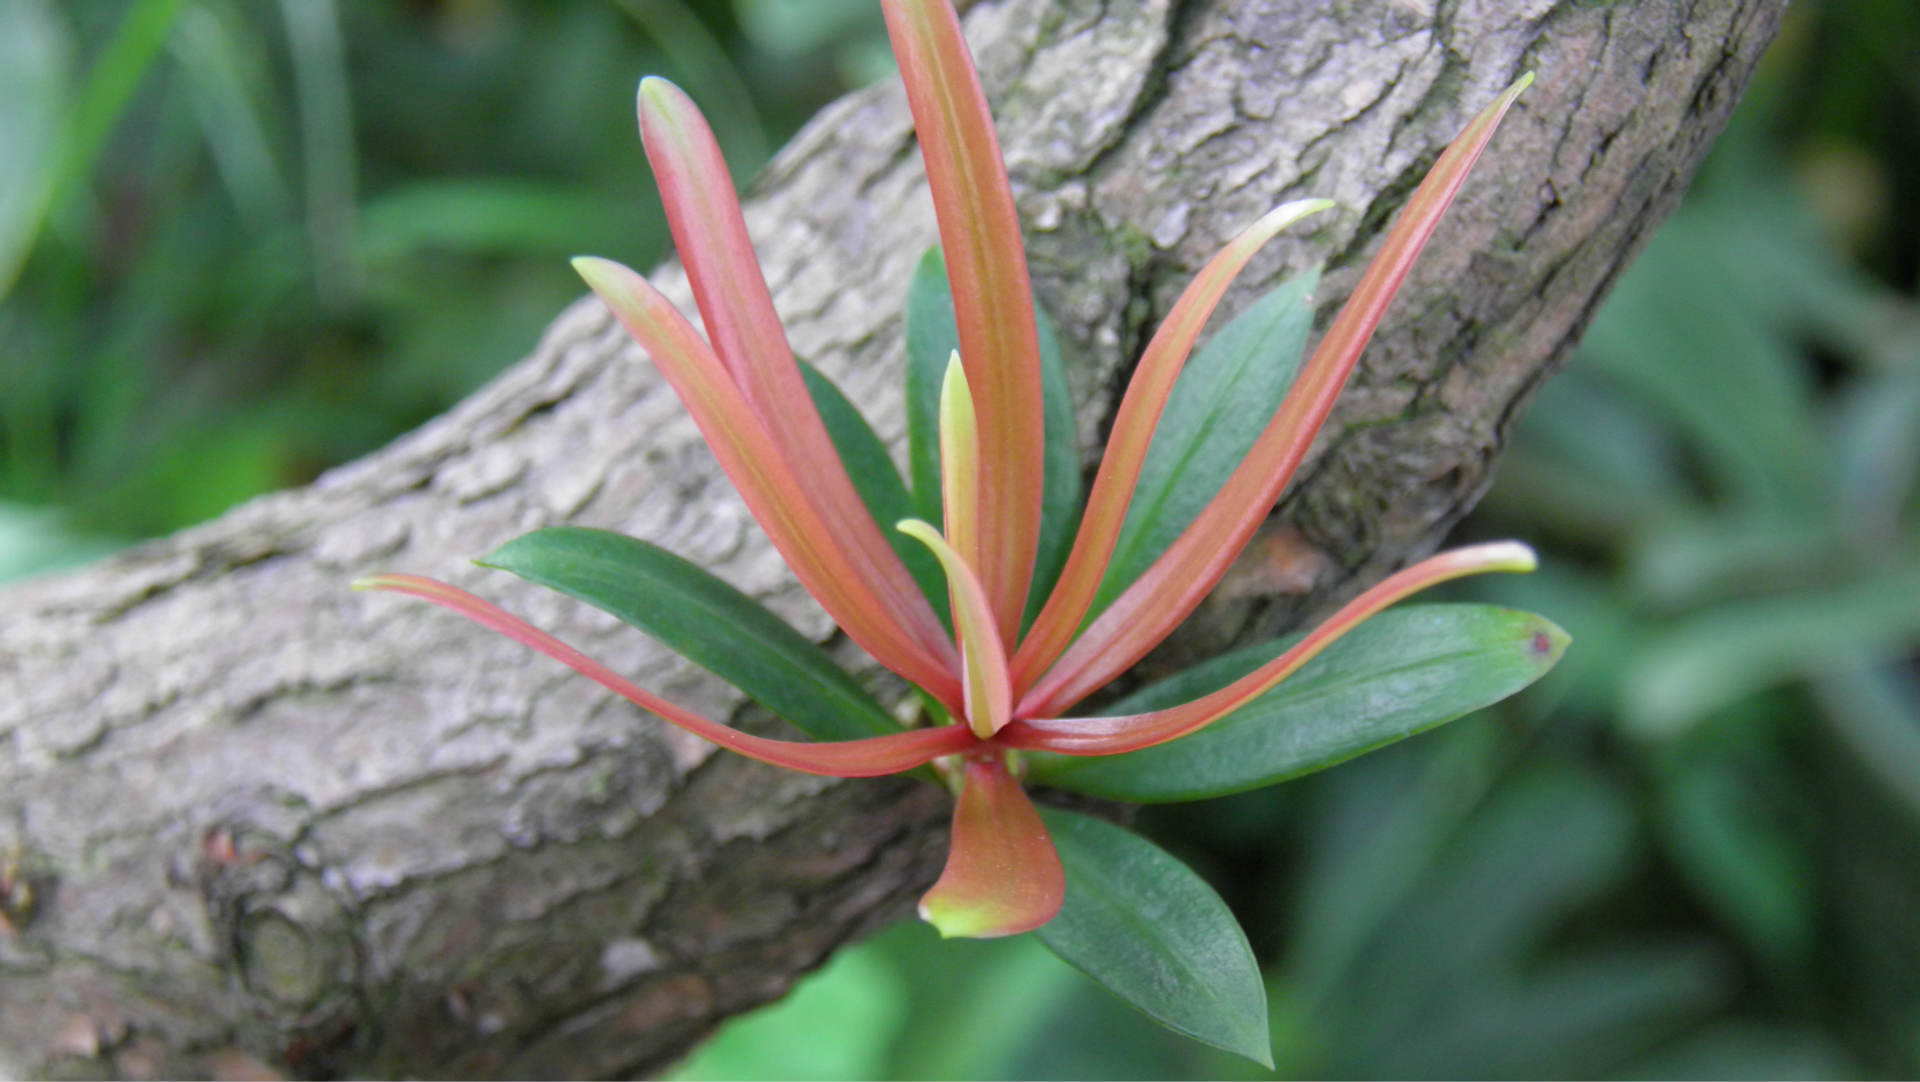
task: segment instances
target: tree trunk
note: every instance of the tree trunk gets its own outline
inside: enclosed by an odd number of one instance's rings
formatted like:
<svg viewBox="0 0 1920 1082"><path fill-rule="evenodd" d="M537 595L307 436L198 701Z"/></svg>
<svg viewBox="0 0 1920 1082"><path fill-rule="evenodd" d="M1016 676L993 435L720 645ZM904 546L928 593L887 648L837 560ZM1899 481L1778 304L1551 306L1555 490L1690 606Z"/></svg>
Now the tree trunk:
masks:
<svg viewBox="0 0 1920 1082"><path fill-rule="evenodd" d="M646 536L715 570L823 641L834 635L743 510L672 394L594 300L561 313L535 354L450 413L366 460L81 572L11 588L0 612L0 1071L67 1076L624 1075L659 1070L725 1017L779 995L838 945L904 913L941 863L947 798L912 780L830 783L719 755L528 651L426 605L346 589L353 576L388 569L435 574L487 594L687 706L765 729L734 693L601 614L465 562L529 528L566 521ZM1091 447L1133 356L1189 275L1232 233L1283 198L1331 196L1344 208L1262 252L1228 309L1282 277L1324 260L1323 318L1348 291L1391 216L1463 121L1524 69L1539 71L1406 288L1263 542L1268 559L1237 572L1170 649L1184 653L1291 622L1428 549L1483 491L1508 423L1569 347L1634 249L1676 201L1773 33L1784 0L1427 0L1329 5L1298 0L985 0L968 21L1014 177L1039 288L1078 353L1073 377ZM748 218L796 351L838 378L887 438L901 437L899 314L906 278L935 231L902 93L891 84L845 98L804 131L763 176ZM655 279L684 299L684 277L670 266Z"/></svg>

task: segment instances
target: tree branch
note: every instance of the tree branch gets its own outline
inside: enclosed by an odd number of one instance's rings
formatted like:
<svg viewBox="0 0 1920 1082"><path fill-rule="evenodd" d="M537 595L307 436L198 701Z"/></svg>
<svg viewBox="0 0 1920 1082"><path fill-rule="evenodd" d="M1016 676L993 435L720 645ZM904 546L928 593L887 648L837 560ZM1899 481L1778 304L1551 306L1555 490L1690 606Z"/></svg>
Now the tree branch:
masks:
<svg viewBox="0 0 1920 1082"><path fill-rule="evenodd" d="M939 868L945 797L912 781L828 783L717 755L520 648L422 605L345 590L353 576L382 569L433 573L491 596L688 706L767 729L732 693L606 617L463 562L534 526L567 521L637 533L706 564L824 641L833 633L747 518L673 397L595 302L561 314L534 355L450 413L368 459L90 569L7 591L0 621L0 873L0 1038L0 1071L69 1075L617 1075L658 1070L724 1017L778 995L840 943L899 915ZM1343 297L1395 209L1463 120L1526 67L1540 71L1403 294L1261 550L1171 648L1183 654L1285 623L1367 583L1432 544L1484 489L1506 425L1574 340L1632 251L1675 202L1772 35L1783 0L1631 0L1324 5L1290 0L986 0L969 19L1029 230L1035 277L1079 353L1075 377L1091 447L1131 357L1187 277L1231 233L1283 198L1323 194L1344 204L1315 234L1278 241L1259 257L1230 309L1281 276L1327 260L1323 313ZM768 169L748 217L797 352L836 376L887 438L901 437L899 307L912 264L933 238L931 210L898 86L855 94L829 109ZM670 266L656 279L681 298L685 281Z"/></svg>

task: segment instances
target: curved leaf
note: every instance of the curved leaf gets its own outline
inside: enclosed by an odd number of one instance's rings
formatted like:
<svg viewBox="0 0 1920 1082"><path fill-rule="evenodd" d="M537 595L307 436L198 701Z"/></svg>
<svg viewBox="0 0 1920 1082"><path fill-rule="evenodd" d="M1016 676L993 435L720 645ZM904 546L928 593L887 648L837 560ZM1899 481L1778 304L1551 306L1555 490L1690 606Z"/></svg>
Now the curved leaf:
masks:
<svg viewBox="0 0 1920 1082"><path fill-rule="evenodd" d="M830 379L809 363L800 362L801 372L830 439L858 495L946 626L952 627L944 576L929 550L891 528L900 520L915 517L915 505L886 447L861 414Z"/></svg>
<svg viewBox="0 0 1920 1082"><path fill-rule="evenodd" d="M1299 367L1314 314L1311 300L1319 272L1311 271L1284 282L1236 316L1201 348L1181 373L1155 431L1121 533L1090 615L1096 615L1159 556L1205 507L1244 458L1283 400Z"/></svg>
<svg viewBox="0 0 1920 1082"><path fill-rule="evenodd" d="M1174 1031L1272 1067L1266 994L1259 969L1243 931L1217 893L1186 866L1145 839L1105 821L1057 809L1040 810L1066 872L1066 899L1058 915L1035 934L1051 951L1136 1008Z"/></svg>
<svg viewBox="0 0 1920 1082"><path fill-rule="evenodd" d="M1411 605L1383 612L1366 621L1272 690L1195 734L1141 751L1096 758L1035 756L1034 776L1045 783L1104 797L1137 802L1164 802L1202 799L1272 784L1332 765L1376 747L1407 737L1503 699L1538 679L1557 662L1568 640L1563 630L1536 614L1486 605ZM1283 653L1299 635L1232 652L1147 688L1110 708L1111 714L1129 714L1169 707L1222 688Z"/></svg>
<svg viewBox="0 0 1920 1082"><path fill-rule="evenodd" d="M1031 931L1052 919L1060 910L1065 887L1061 861L1032 802L999 756L967 760L953 818L949 854L941 876L920 901L919 914L946 938L996 938Z"/></svg>
<svg viewBox="0 0 1920 1082"><path fill-rule="evenodd" d="M728 682L818 740L844 740L899 732L901 727L874 698L819 647L749 597L693 563L646 542L612 532L573 527L536 530L502 546L481 562L566 594L602 610L643 631Z"/></svg>

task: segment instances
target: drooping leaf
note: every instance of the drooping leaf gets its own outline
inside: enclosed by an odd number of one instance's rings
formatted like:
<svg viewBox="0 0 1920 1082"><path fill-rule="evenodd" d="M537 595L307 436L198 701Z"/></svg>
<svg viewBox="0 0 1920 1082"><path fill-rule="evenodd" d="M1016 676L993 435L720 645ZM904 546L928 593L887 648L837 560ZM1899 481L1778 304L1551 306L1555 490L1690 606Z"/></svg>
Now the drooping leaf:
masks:
<svg viewBox="0 0 1920 1082"><path fill-rule="evenodd" d="M1030 931L1052 919L1061 907L1065 883L1060 859L1035 808L1001 758L973 758L965 764L964 778L953 816L950 849L942 875L920 901L919 914L945 937L994 938Z"/></svg>
<svg viewBox="0 0 1920 1082"><path fill-rule="evenodd" d="M859 411L830 379L811 365L801 361L802 374L830 438L860 498L944 623L950 624L949 607L943 573L927 548L892 529L894 523L916 515L914 504L886 448Z"/></svg>
<svg viewBox="0 0 1920 1082"><path fill-rule="evenodd" d="M1034 776L1048 784L1109 798L1141 802L1187 801L1243 791L1309 773L1443 723L1507 697L1537 679L1557 660L1566 643L1565 632L1538 615L1490 605L1410 605L1373 616L1273 689L1205 729L1172 742L1125 754L1100 758L1036 756ZM1142 690L1110 708L1112 713L1129 714L1165 708L1223 688L1280 655L1300 638L1291 637L1234 651Z"/></svg>
<svg viewBox="0 0 1920 1082"><path fill-rule="evenodd" d="M944 522L938 435L939 397L949 359L959 346L952 298L941 253L936 247L923 256L909 285L904 318L907 356L906 395L910 481L916 516L928 522ZM1029 621L1055 581L1070 549L1081 503L1081 469L1072 399L1056 329L1044 310L1035 308L1039 336L1046 439L1044 468L1045 482L1041 534L1026 617Z"/></svg>
<svg viewBox="0 0 1920 1082"><path fill-rule="evenodd" d="M1160 419L1113 555L1091 613L1096 614L1154 561L1213 497L1253 445L1293 383L1313 320L1312 294L1319 277L1315 270L1282 283L1229 322L1187 363Z"/></svg>
<svg viewBox="0 0 1920 1082"><path fill-rule="evenodd" d="M1175 1031L1272 1067L1265 989L1258 966L1243 931L1221 898L1184 864L1146 840L1111 823L1051 807L1041 812L1066 870L1067 892L1060 914L1035 934L1049 949L1131 1005Z"/></svg>
<svg viewBox="0 0 1920 1082"><path fill-rule="evenodd" d="M415 575L383 574L355 580L354 588L397 592L436 604L553 659L673 725L717 745L762 762L803 773L844 778L877 776L909 772L935 759L960 753L977 744L973 734L963 725L898 730L884 735L829 741L797 741L768 738L717 723L641 687L554 636L475 595L445 583Z"/></svg>
<svg viewBox="0 0 1920 1082"><path fill-rule="evenodd" d="M482 562L590 604L651 635L820 740L842 740L898 732L900 727L881 705L819 647L756 602L697 565L646 542L607 531L558 526L536 531L504 544Z"/></svg>

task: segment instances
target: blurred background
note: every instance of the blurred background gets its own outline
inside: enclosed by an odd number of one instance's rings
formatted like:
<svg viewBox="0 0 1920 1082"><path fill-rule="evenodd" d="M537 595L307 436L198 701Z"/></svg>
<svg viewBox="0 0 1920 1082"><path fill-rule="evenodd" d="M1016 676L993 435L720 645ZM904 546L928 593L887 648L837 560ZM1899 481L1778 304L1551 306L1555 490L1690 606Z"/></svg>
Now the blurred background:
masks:
<svg viewBox="0 0 1920 1082"><path fill-rule="evenodd" d="M1222 888L1268 968L1280 1076L1912 1077L1920 1074L1920 678L1920 7L1903 0L1798 3L1760 78L1687 202L1626 275L1568 370L1549 383L1518 430L1494 491L1462 534L1532 538L1547 556L1541 573L1456 591L1541 610L1568 627L1577 644L1550 680L1501 708L1297 783L1241 797L1145 812L1142 826ZM300 483L424 421L530 350L545 322L582 291L563 257L596 250L649 266L665 240L627 97L640 72L668 74L704 104L744 179L819 105L892 69L872 0L252 0L0 0L0 581L70 565L210 517L249 495ZM1161 1033L1026 940L953 945L906 924L843 953L784 1002L734 1022L680 1070L685 1078L1266 1077L1259 1069Z"/></svg>

